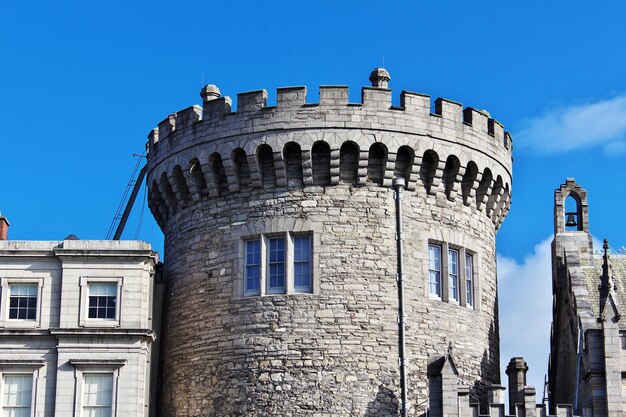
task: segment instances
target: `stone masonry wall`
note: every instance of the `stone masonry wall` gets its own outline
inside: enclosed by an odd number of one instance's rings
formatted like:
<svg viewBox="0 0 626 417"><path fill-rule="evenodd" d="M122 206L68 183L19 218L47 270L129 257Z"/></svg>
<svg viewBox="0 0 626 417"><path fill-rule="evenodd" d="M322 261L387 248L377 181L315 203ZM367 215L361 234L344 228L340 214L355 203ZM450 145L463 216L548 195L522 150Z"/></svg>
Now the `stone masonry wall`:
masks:
<svg viewBox="0 0 626 417"><path fill-rule="evenodd" d="M395 396L399 394L397 356L397 299L393 205L393 191L382 188L339 186L329 189L310 187L297 191L231 198L196 211L193 216L176 216L166 237L169 283L166 319L163 405L171 416L232 415L379 415L379 408L393 415ZM429 355L444 354L452 340L461 380L470 386L499 382L497 319L495 312L495 261L493 224L485 217L482 222L472 221L473 209L459 205L453 210L445 199L426 199L413 193L405 196L407 347L410 359L410 399L414 409L424 411L427 388L426 368ZM267 218L279 219L286 224L310 224L310 230L320 235L320 245L315 247L319 261L315 269L320 281L314 293L244 297L234 289L239 260L236 247L242 217L247 224L264 223ZM449 241L473 249L480 260L477 275L479 303L475 310L429 298L427 245L429 238ZM456 230L457 225L465 225L463 232Z"/></svg>

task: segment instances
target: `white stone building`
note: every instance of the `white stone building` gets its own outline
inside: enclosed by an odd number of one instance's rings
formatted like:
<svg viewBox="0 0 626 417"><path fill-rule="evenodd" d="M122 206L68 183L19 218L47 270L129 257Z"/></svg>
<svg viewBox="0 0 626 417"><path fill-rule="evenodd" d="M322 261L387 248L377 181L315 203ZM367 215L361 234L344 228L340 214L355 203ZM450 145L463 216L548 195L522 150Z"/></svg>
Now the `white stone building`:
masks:
<svg viewBox="0 0 626 417"><path fill-rule="evenodd" d="M64 416L133 417L150 415L151 389L151 356L158 354L152 346L155 339L153 303L158 256L148 243L137 241L86 241L68 238L62 241L0 241L0 416L34 416L41 417ZM0 218L3 227L9 226L5 219Z"/></svg>

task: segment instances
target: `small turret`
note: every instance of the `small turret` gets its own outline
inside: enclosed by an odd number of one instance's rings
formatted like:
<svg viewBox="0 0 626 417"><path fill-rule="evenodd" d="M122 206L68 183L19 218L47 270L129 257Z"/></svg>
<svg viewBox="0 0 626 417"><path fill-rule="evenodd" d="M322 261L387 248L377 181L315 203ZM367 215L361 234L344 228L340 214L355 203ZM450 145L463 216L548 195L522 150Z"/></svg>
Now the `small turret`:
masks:
<svg viewBox="0 0 626 417"><path fill-rule="evenodd" d="M391 79L389 72L383 68L375 68L371 73L369 79L372 83L372 87L379 88L388 88L388 84Z"/></svg>

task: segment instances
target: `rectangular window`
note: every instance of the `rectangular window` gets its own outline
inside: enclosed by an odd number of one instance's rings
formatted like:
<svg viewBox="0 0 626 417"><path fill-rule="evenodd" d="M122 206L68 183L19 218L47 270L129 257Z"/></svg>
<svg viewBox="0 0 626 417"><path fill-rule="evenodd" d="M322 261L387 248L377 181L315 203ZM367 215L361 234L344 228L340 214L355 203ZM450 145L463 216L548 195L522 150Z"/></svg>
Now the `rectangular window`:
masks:
<svg viewBox="0 0 626 417"><path fill-rule="evenodd" d="M449 294L449 299L457 301L459 300L458 291L458 256L459 254L457 250L450 249L448 252L448 260Z"/></svg>
<svg viewBox="0 0 626 417"><path fill-rule="evenodd" d="M83 412L83 417L112 417L112 408L113 374L90 374L83 374L84 383Z"/></svg>
<svg viewBox="0 0 626 417"><path fill-rule="evenodd" d="M117 289L117 283L96 282L88 283L89 298L88 318L93 319L99 319L116 320Z"/></svg>
<svg viewBox="0 0 626 417"><path fill-rule="evenodd" d="M246 294L259 294L260 282L261 250L261 242L259 238L255 240L250 240L245 242L245 290Z"/></svg>
<svg viewBox="0 0 626 417"><path fill-rule="evenodd" d="M9 319L24 320L36 320L38 285L36 284L10 284L10 288L9 292L10 296L9 305Z"/></svg>
<svg viewBox="0 0 626 417"><path fill-rule="evenodd" d="M243 241L243 294L246 296L295 293L313 293L314 281L314 255L313 248L314 242L312 234L297 234L285 233L281 235L274 234L269 236L263 235Z"/></svg>
<svg viewBox="0 0 626 417"><path fill-rule="evenodd" d="M268 293L281 293L285 292L285 238L268 238Z"/></svg>
<svg viewBox="0 0 626 417"><path fill-rule="evenodd" d="M312 251L311 236L296 236L293 238L294 254L294 287L296 291L303 292L309 292L311 289L312 261L311 263Z"/></svg>
<svg viewBox="0 0 626 417"><path fill-rule="evenodd" d="M441 247L437 245L429 245L428 249L429 253L429 290L430 294L436 296L441 297Z"/></svg>
<svg viewBox="0 0 626 417"><path fill-rule="evenodd" d="M473 259L473 255L466 254L465 259L465 270L466 292L466 306L474 306L474 294Z"/></svg>
<svg viewBox="0 0 626 417"><path fill-rule="evenodd" d="M32 390L33 381L32 374L5 374L2 379L4 384L2 415L13 417L31 417Z"/></svg>

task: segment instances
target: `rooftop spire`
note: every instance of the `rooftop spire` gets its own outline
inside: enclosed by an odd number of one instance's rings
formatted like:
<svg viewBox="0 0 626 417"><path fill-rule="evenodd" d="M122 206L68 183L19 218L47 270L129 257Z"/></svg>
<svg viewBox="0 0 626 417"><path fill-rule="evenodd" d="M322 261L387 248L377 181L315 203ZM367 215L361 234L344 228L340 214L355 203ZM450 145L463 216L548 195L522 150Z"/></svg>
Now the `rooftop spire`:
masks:
<svg viewBox="0 0 626 417"><path fill-rule="evenodd" d="M609 256L609 247L608 240L604 238L603 245L603 259L601 281L599 286L600 298L600 318L603 318L604 314L604 310L609 297L613 298L613 303L616 303L617 299L615 294L611 294L616 290L611 274L611 270ZM618 320L620 315L617 312Z"/></svg>

